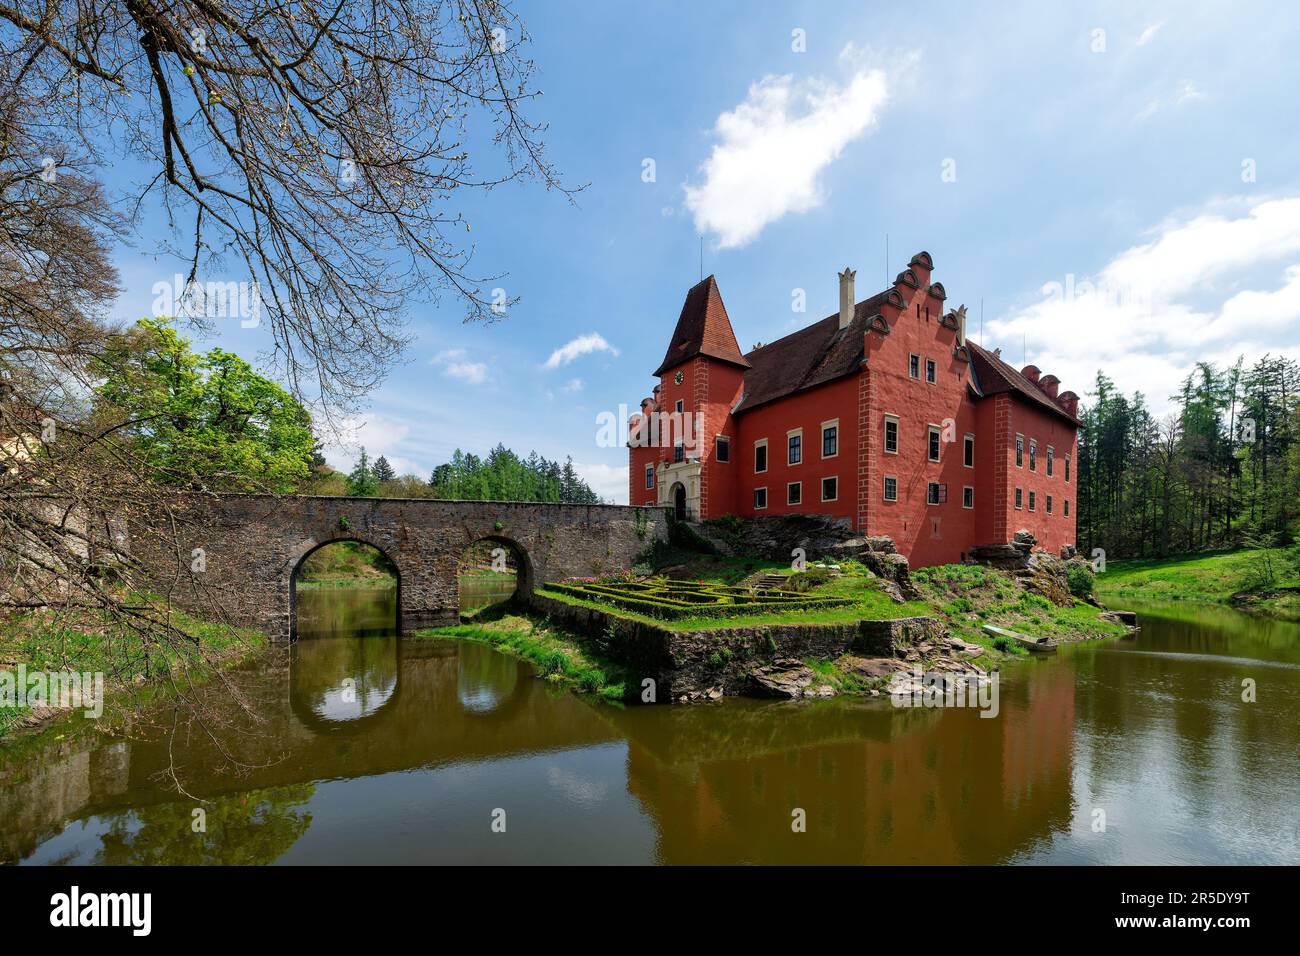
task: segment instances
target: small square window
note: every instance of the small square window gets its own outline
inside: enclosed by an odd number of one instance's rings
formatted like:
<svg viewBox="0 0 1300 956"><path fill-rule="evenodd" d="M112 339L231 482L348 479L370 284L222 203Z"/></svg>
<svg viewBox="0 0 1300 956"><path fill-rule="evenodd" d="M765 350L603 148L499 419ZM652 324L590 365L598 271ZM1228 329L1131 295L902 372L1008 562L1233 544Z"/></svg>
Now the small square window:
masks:
<svg viewBox="0 0 1300 956"><path fill-rule="evenodd" d="M927 359L925 364L926 378L927 383L935 384L937 379L936 372L936 365L934 361Z"/></svg>
<svg viewBox="0 0 1300 956"><path fill-rule="evenodd" d="M974 507L974 488L971 486L965 486L963 489L963 508L970 509Z"/></svg>
<svg viewBox="0 0 1300 956"><path fill-rule="evenodd" d="M821 500L824 502L836 501L838 497L838 481L837 477L828 477L822 479L821 486Z"/></svg>
<svg viewBox="0 0 1300 956"><path fill-rule="evenodd" d="M897 454L898 450L898 432L899 424L897 419L893 418L885 418L885 434L884 449L886 453L893 454Z"/></svg>
<svg viewBox="0 0 1300 956"><path fill-rule="evenodd" d="M909 356L909 377L913 379L920 379L920 359L919 355L913 354Z"/></svg>
<svg viewBox="0 0 1300 956"><path fill-rule="evenodd" d="M795 482L787 484L787 505L797 505L801 504L802 496L802 482Z"/></svg>
<svg viewBox="0 0 1300 956"><path fill-rule="evenodd" d="M897 501L897 478L893 476L885 476L883 482L883 495L885 501Z"/></svg>
<svg viewBox="0 0 1300 956"><path fill-rule="evenodd" d="M767 491L766 487L754 489L754 508L757 510L762 510L767 508Z"/></svg>
<svg viewBox="0 0 1300 956"><path fill-rule="evenodd" d="M715 458L718 462L729 463L729 438L726 436L717 436L715 443Z"/></svg>

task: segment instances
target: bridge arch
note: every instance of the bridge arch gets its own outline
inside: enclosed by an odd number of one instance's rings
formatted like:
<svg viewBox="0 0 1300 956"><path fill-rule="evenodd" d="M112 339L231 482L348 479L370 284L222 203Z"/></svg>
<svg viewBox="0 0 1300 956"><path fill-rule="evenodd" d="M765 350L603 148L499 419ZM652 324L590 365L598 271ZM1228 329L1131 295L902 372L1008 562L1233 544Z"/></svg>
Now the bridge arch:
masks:
<svg viewBox="0 0 1300 956"><path fill-rule="evenodd" d="M349 534L318 541L311 539L301 542L297 549L297 556L290 561L287 586L288 596L288 636L290 641L296 641L298 636L298 584L301 571L310 557L324 548L339 544L356 543L372 549L382 556L391 569L395 579L395 610L394 629L397 634L402 634L402 598L403 572L397 561L381 546L358 535Z"/></svg>

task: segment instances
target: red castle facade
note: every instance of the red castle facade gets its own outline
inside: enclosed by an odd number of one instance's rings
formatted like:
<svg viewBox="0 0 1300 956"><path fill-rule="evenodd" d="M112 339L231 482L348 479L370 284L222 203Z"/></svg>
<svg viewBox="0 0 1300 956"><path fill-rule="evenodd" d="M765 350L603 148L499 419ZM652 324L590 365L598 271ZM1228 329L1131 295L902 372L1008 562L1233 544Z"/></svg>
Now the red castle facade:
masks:
<svg viewBox="0 0 1300 956"><path fill-rule="evenodd" d="M1078 397L1032 365L1018 371L966 337L965 308L946 309L944 287L932 279L933 259L921 251L887 290L855 302L853 271L840 274L840 312L742 355L713 275L689 290L667 352L654 374L660 382L629 422L629 503L672 507L686 520L799 513L844 517L862 534L888 536L914 566L962 561L975 546L1008 542L1018 530L1029 530L1046 551L1075 545Z"/></svg>

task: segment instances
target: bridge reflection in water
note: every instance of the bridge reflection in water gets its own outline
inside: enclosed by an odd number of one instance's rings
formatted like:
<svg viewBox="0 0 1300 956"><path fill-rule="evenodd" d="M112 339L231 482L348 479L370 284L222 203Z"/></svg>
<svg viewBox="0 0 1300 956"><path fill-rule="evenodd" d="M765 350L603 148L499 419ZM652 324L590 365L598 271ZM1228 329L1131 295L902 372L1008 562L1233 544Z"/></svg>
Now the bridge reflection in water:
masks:
<svg viewBox="0 0 1300 956"><path fill-rule="evenodd" d="M241 711L220 681L198 690L210 726L183 721L174 731L169 708L126 738L72 739L19 755L0 766L0 858L50 862L446 862L885 863L1103 859L1116 845L1091 832L1091 793L1105 793L1114 827L1139 819L1152 828L1149 859L1212 859L1247 851L1260 861L1279 861L1288 851L1270 837L1268 819L1290 819L1286 788L1251 785L1261 774L1288 780L1285 766L1241 767L1241 777L1205 774L1233 754L1263 752L1246 744L1258 727L1226 718L1202 725L1203 699L1150 700L1135 691L1158 678L1167 689L1183 681L1166 657L1132 654L1121 645L1068 648L1055 660L1025 664L1002 681L1001 716L989 721L968 710L894 710L887 705L838 701L798 704L729 700L717 705L619 708L592 702L534 677L531 669L480 644L389 637L304 639L237 673L233 684L254 712ZM1229 807L1234 831L1178 828L1178 821L1150 820L1154 788ZM169 738L183 784L202 804L168 789ZM807 833L792 833L791 812L807 813ZM1288 735L1292 756L1297 734L1277 719L1269 733ZM191 829L193 809L206 810L206 833ZM490 830L497 809L506 811L506 834ZM1079 681L1090 689L1081 713L1074 692ZM1168 738L1173 723L1197 732ZM1122 711L1124 735L1114 733Z"/></svg>

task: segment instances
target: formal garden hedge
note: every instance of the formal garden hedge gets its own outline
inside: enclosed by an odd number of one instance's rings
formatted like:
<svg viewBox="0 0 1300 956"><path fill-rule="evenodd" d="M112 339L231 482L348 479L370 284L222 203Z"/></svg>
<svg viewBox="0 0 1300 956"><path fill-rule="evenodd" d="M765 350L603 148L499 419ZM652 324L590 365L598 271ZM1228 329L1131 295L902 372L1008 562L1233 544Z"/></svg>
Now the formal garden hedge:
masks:
<svg viewBox="0 0 1300 956"><path fill-rule="evenodd" d="M854 602L840 598L813 598L791 591L776 590L756 591L744 587L705 582L667 580L609 581L555 583L546 585L547 589L570 597L596 602L662 620L702 617L730 617L804 610L815 611L847 606Z"/></svg>

